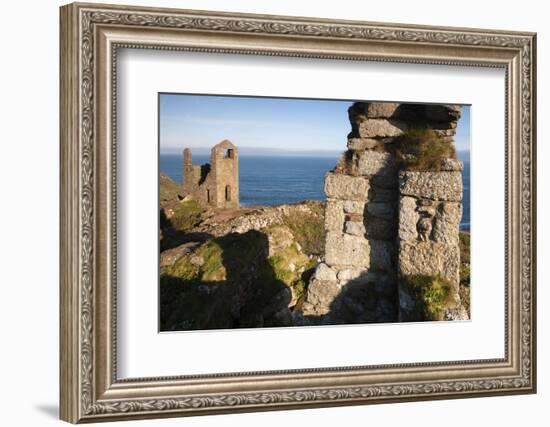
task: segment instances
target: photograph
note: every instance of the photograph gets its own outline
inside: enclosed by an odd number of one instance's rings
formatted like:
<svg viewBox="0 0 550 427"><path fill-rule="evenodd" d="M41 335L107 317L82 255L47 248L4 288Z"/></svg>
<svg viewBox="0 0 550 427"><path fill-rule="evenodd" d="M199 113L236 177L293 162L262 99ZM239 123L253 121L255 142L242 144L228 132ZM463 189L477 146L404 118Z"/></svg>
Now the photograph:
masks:
<svg viewBox="0 0 550 427"><path fill-rule="evenodd" d="M59 148L33 157L46 172L59 168L57 224L32 229L58 233L58 261L46 259L59 275L59 292L46 292L58 301L33 298L46 309L57 311L54 339L59 338L59 351L35 365L54 375L60 419L72 423L86 423L169 418L213 415L256 418L270 411L315 414L317 408L371 405L368 415L390 425L416 416L403 412L432 400L437 421L458 412L467 418L452 418L461 425L474 424L483 417L467 403L470 398L495 396L486 402L502 420L526 420L518 405L503 411L493 401L529 400L527 420L538 420L537 380L540 320L537 251L538 210L537 119L546 115L537 106L537 69L545 60L539 53L541 13L522 19L517 10L500 11L504 21L493 29L494 7L477 4L473 15L469 7L390 7L383 13L370 6L301 7L295 0L287 7L227 5L173 6L76 3L64 5L50 19L42 6L35 15L60 31L41 31L55 45L16 58L33 71L43 56L59 73L59 83L40 85L57 96L36 117L59 133ZM44 148L45 126L28 126L26 114L7 145L27 149L20 132L39 130L36 147ZM17 192L56 201L51 191L36 191L45 181L28 177L31 191ZM17 159L33 159L26 154L12 157L13 177L26 177ZM17 298L10 298L9 319L22 319ZM21 97L21 84L11 84L23 106L11 110L26 112L29 97ZM6 221L21 240L20 224L35 224L35 219ZM25 203L11 203L16 217L37 215L17 208ZM59 123L49 117L59 102ZM38 253L54 254L52 243ZM37 372L28 377L43 384ZM13 413L30 413L22 406ZM22 354L36 354L29 346Z"/></svg>
<svg viewBox="0 0 550 427"><path fill-rule="evenodd" d="M158 93L159 178L159 332L245 328L338 325L431 321L466 321L470 319L470 105L354 100L312 99L169 93Z"/></svg>

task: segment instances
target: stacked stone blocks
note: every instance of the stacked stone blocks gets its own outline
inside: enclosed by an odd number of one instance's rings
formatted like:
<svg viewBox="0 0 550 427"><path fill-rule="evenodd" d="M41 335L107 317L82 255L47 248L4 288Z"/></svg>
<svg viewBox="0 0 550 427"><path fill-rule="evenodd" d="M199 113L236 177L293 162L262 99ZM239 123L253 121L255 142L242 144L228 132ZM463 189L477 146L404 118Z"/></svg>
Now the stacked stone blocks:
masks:
<svg viewBox="0 0 550 427"><path fill-rule="evenodd" d="M224 209L235 208L239 208L239 173L238 150L236 146L227 139L215 145L211 150L210 163L202 165L194 165L192 161L192 154L191 149L185 147L183 155L183 185L184 195L193 198L206 207L210 207Z"/></svg>
<svg viewBox="0 0 550 427"><path fill-rule="evenodd" d="M406 277L414 275L439 276L448 280L451 286L449 300L443 317L450 320L464 317L464 313L456 313L460 310L459 281L460 261L459 228L462 215L462 180L461 176L462 162L455 161L453 170L448 170L437 172L420 172L400 171L399 176L399 220L398 243L398 271L401 278L399 282L399 320L404 321L414 319L417 304L407 285Z"/></svg>
<svg viewBox="0 0 550 427"><path fill-rule="evenodd" d="M348 137L348 150L336 168L325 176L325 188L327 199L325 218L326 241L324 262L319 265L310 283L302 309L303 316L321 324L376 322L386 322L409 319L410 312L414 310L414 298L403 285L403 278L414 274L437 275L447 278L452 283L450 308L445 317L455 319L467 316L461 309L458 293L460 260L459 239L459 225L462 214L462 163L454 159L445 159L439 172L419 172L400 170L392 153L385 147L409 129L426 128L433 129L441 139L453 141L460 112L460 106L426 105L387 103L356 103L348 110L352 130Z"/></svg>

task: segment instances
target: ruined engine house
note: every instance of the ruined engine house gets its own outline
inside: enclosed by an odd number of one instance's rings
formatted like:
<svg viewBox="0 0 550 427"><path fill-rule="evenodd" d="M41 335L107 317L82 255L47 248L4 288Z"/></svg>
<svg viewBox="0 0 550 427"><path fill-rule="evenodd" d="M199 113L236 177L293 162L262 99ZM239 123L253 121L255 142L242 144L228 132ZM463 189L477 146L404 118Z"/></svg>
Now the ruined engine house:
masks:
<svg viewBox="0 0 550 427"><path fill-rule="evenodd" d="M185 148L183 152L183 184L184 196L190 196L205 206L224 209L239 207L239 183L238 160L238 150L236 146L228 140L224 140L212 148L211 153L210 162L202 165L193 165L192 160L192 153L190 148Z"/></svg>

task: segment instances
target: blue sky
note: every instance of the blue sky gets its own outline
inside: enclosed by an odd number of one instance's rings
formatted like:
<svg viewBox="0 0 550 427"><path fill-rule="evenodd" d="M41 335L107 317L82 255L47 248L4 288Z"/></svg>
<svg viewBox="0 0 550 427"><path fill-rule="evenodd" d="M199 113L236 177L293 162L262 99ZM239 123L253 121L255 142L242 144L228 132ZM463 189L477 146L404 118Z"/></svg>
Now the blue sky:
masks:
<svg viewBox="0 0 550 427"><path fill-rule="evenodd" d="M273 150L335 153L344 151L346 147L347 135L351 131L347 113L352 101L312 100L276 98L241 97L196 95L160 94L160 140L161 152L179 152L186 147L194 148L197 153L208 150L215 144L224 139L229 139L241 148L241 154L243 147L269 152ZM469 150L470 107L464 107L457 131L456 142L457 150Z"/></svg>

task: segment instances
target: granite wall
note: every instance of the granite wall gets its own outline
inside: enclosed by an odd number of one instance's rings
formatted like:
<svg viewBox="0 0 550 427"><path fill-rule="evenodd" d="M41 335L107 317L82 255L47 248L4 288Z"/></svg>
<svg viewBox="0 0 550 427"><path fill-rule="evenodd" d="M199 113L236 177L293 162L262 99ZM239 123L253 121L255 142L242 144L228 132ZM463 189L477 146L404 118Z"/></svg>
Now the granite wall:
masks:
<svg viewBox="0 0 550 427"><path fill-rule="evenodd" d="M444 316L445 320L467 318L467 314L461 306L458 291L460 259L459 240L459 225L462 213L462 163L452 158L445 159L438 172L415 172L401 169L390 146L405 132L412 129L431 129L442 141L453 142L461 107L453 105L402 104L392 103L354 103L348 111L352 130L348 137L347 149L335 169L326 174L324 188L327 199L325 215L326 245L324 261L319 264L310 282L302 308L296 315L305 324L368 323L415 320L412 314L418 310L416 297L406 285L406 279L415 274L442 276L452 284Z"/></svg>

